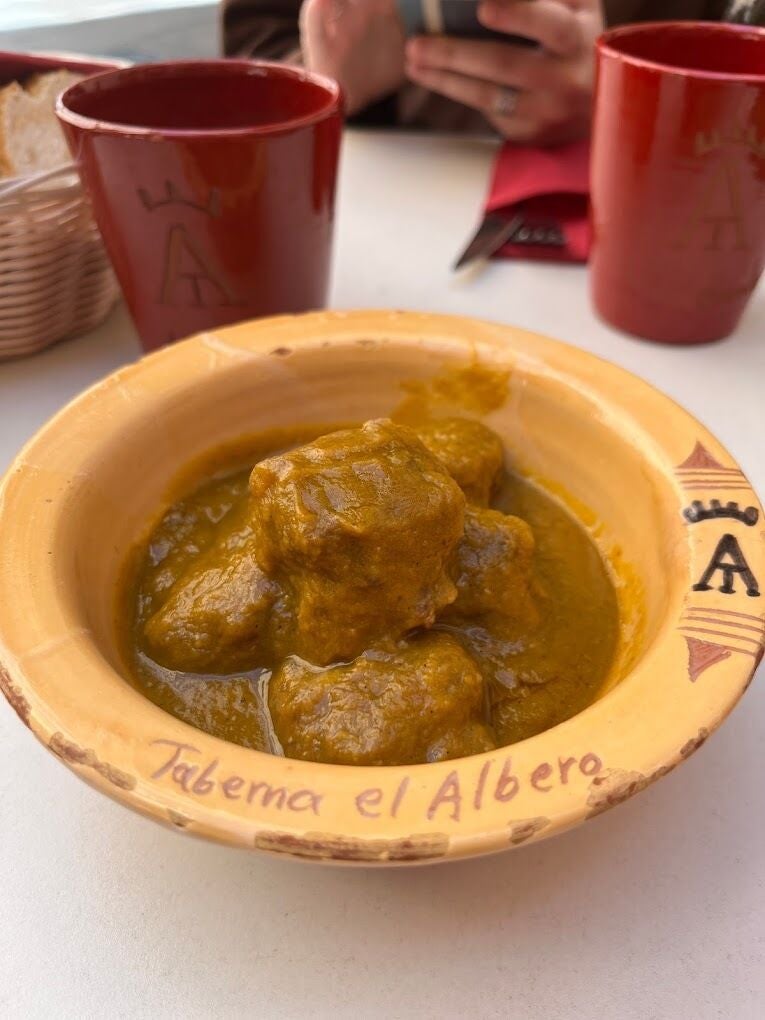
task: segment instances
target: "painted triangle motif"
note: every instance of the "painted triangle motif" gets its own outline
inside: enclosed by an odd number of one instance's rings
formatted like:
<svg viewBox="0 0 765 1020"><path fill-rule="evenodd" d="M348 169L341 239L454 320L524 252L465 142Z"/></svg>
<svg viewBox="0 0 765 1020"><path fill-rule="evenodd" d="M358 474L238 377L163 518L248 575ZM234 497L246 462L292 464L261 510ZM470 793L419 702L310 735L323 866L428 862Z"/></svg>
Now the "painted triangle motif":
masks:
<svg viewBox="0 0 765 1020"><path fill-rule="evenodd" d="M695 683L698 678L706 669L719 662L731 656L731 650L724 646L707 641L685 636L688 650L688 671L690 682Z"/></svg>
<svg viewBox="0 0 765 1020"><path fill-rule="evenodd" d="M725 467L715 459L700 442L697 442L692 452L686 460L677 466L680 469L692 468L697 469L722 469Z"/></svg>

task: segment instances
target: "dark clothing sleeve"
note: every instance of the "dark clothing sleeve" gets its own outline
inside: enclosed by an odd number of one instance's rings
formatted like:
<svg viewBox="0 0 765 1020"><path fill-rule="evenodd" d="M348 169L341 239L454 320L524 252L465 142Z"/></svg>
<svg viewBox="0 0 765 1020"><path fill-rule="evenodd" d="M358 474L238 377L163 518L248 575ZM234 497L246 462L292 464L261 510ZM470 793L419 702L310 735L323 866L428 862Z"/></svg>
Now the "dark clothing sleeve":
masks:
<svg viewBox="0 0 765 1020"><path fill-rule="evenodd" d="M604 7L606 24L610 26L641 21L682 20L720 20L727 5L727 0L605 0Z"/></svg>
<svg viewBox="0 0 765 1020"><path fill-rule="evenodd" d="M301 63L298 20L302 0L222 0L222 26L223 48L225 56L253 56L263 59ZM491 128L485 118L477 112L412 84L405 84L397 94L383 98L353 118L353 122L370 126L394 125L452 131L490 132ZM609 26L637 21L702 19L718 21L727 6L727 0L604 0L605 21Z"/></svg>
<svg viewBox="0 0 765 1020"><path fill-rule="evenodd" d="M247 56L297 63L301 62L298 20L302 0L222 0L222 34L224 56ZM402 126L414 128L424 127L447 131L476 131L486 134L492 130L483 116L477 112L408 82L398 93L381 98L351 119L351 123L368 126Z"/></svg>
<svg viewBox="0 0 765 1020"><path fill-rule="evenodd" d="M224 55L228 57L254 56L266 60L286 61L295 64L301 62L298 22L302 0L224 0L222 7L222 34ZM397 122L397 104L395 95L390 95L371 105L351 120L367 126L391 126Z"/></svg>
<svg viewBox="0 0 765 1020"><path fill-rule="evenodd" d="M302 0L223 0L222 8L223 32L222 31L224 56L256 56L263 59L282 60L299 55L299 41L298 18Z"/></svg>

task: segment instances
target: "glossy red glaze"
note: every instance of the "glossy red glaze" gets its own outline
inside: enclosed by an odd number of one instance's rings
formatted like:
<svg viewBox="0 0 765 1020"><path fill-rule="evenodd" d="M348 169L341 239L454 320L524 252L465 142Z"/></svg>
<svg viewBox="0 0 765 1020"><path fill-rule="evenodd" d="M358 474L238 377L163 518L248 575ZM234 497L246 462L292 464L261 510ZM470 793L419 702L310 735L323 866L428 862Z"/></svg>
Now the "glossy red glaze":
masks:
<svg viewBox="0 0 765 1020"><path fill-rule="evenodd" d="M325 304L329 277L335 188L342 121L340 90L334 81L287 66L242 60L176 62L138 66L97 76L69 88L59 100L57 110L84 184L90 193L97 221L145 349L150 350L187 335L246 318L320 308Z"/></svg>
<svg viewBox="0 0 765 1020"><path fill-rule="evenodd" d="M593 240L591 271L593 300L598 313L611 324L630 333L653 340L684 343L716 340L734 330L765 263L765 31L732 25L686 22L636 25L608 31L599 39L591 171Z"/></svg>

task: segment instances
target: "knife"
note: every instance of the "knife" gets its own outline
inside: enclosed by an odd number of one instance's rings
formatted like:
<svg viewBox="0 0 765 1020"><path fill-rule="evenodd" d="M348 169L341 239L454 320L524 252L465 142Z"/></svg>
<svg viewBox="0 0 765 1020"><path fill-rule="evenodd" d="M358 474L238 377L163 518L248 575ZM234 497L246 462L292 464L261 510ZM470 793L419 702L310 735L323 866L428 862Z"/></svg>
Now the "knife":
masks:
<svg viewBox="0 0 765 1020"><path fill-rule="evenodd" d="M528 223L522 211L510 217L501 213L490 212L485 215L475 234L452 268L455 271L479 259L488 259L507 243L530 246L565 247L565 239L559 226L551 223Z"/></svg>

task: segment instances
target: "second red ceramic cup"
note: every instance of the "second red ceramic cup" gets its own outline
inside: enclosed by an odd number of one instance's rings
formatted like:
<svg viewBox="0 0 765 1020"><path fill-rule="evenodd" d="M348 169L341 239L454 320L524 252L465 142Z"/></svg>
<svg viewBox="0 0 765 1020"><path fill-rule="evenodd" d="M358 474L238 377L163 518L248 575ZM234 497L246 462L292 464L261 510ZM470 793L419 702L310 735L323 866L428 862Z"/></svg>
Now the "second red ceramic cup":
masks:
<svg viewBox="0 0 765 1020"><path fill-rule="evenodd" d="M734 329L765 265L765 31L732 25L697 23L659 23L622 27L606 33L599 42L591 175L593 238L591 273L594 304L603 318L620 329L653 340L685 343L721 339Z"/></svg>
<svg viewBox="0 0 765 1020"><path fill-rule="evenodd" d="M187 335L246 318L318 308L325 305L329 278L335 189L342 123L340 88L332 80L281 65L233 60L178 62L138 66L101 75L73 85L59 99L57 111L81 177L91 197L95 217L146 351Z"/></svg>

